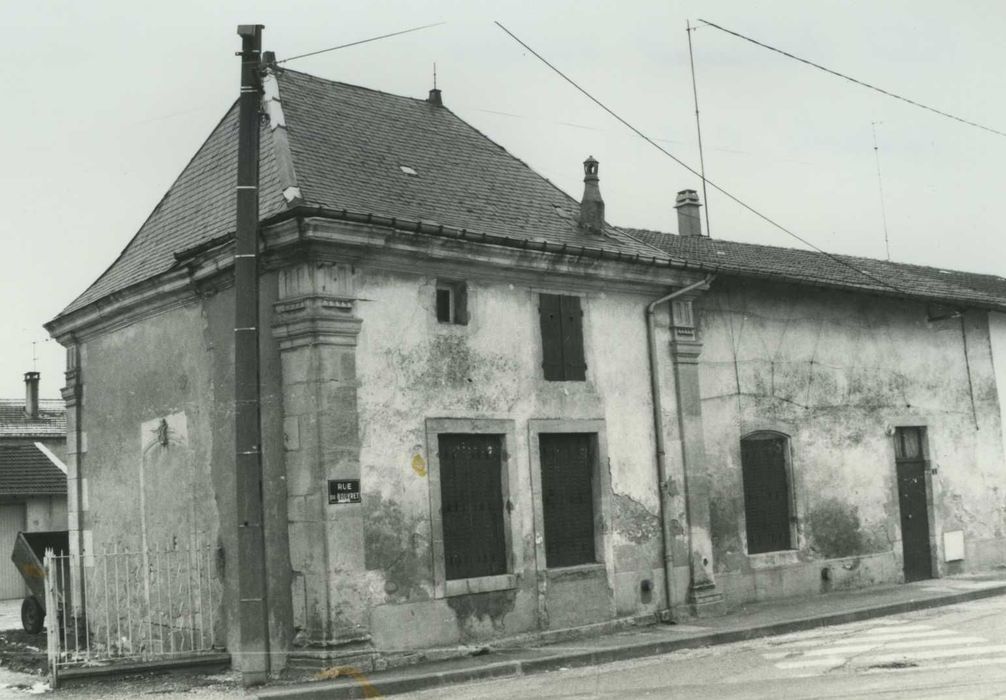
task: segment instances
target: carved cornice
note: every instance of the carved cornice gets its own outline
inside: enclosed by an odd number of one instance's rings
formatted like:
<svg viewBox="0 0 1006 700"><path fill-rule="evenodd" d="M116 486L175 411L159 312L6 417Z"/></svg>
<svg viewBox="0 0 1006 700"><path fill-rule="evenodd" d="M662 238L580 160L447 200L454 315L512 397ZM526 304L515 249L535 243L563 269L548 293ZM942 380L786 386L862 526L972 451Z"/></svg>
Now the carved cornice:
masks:
<svg viewBox="0 0 1006 700"><path fill-rule="evenodd" d="M279 301L274 304L276 319L273 325L273 335L279 342L280 351L285 351L311 345L335 345L354 347L363 321L353 315L354 299L327 295L307 295Z"/></svg>

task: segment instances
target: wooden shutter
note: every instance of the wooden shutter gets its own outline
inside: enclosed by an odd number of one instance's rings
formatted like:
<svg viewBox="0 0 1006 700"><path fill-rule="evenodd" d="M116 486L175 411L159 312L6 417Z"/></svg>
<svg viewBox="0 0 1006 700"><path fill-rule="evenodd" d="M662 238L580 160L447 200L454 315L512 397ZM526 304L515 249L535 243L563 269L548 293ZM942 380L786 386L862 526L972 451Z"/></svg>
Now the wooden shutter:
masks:
<svg viewBox="0 0 1006 700"><path fill-rule="evenodd" d="M562 342L564 373L564 379L584 381L586 366L583 349L582 312L579 297L571 296L560 296Z"/></svg>
<svg viewBox="0 0 1006 700"><path fill-rule="evenodd" d="M748 549L749 554L791 549L789 491L786 464L786 450L789 442L783 437L748 438L741 441L741 451Z"/></svg>
<svg viewBox="0 0 1006 700"><path fill-rule="evenodd" d="M586 365L583 351L582 311L579 297L544 294L539 294L539 305L542 341L544 378L550 381L561 381L565 380L584 381Z"/></svg>
<svg viewBox="0 0 1006 700"><path fill-rule="evenodd" d="M539 438L546 560L546 565L550 568L570 566L595 562L594 500L593 487L594 456L593 451L594 436L590 434L541 434Z"/></svg>
<svg viewBox="0 0 1006 700"><path fill-rule="evenodd" d="M507 572L505 545L502 496L502 442L499 435L453 434L438 435L439 448L442 522L446 579L459 579L503 574Z"/></svg>
<svg viewBox="0 0 1006 700"><path fill-rule="evenodd" d="M560 296L548 294L539 294L540 323L541 327L544 379L551 381L560 381L564 379L563 362L563 346L561 328L561 320L562 314Z"/></svg>

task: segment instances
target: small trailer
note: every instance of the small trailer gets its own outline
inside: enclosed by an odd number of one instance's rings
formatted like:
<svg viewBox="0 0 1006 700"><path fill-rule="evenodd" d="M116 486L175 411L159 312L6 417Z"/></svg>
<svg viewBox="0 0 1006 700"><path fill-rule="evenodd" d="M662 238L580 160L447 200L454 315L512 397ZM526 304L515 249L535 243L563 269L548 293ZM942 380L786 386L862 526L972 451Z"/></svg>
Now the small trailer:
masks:
<svg viewBox="0 0 1006 700"><path fill-rule="evenodd" d="M19 532L15 540L11 558L29 589L29 593L22 602L21 611L22 626L27 633L36 634L42 631L44 620L47 614L53 612L60 618L62 609L67 608L67 603L60 598L57 602L60 610L47 612L46 607L44 556L47 550L51 548L56 555L67 555L69 551L69 538L68 531L49 531L47 532ZM56 575L64 579L69 575L69 571L58 571ZM68 590L67 586L60 585L55 588L59 591Z"/></svg>

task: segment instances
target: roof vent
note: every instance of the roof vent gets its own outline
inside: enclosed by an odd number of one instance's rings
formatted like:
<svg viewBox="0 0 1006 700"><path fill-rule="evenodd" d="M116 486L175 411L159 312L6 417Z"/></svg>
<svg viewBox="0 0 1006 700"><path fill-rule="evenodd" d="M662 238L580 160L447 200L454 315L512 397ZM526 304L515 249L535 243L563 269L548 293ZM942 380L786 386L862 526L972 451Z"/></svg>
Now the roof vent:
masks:
<svg viewBox="0 0 1006 700"><path fill-rule="evenodd" d="M699 210L701 204L696 190L687 189L678 192L675 205L678 215L678 233L682 236L701 236L702 234Z"/></svg>
<svg viewBox="0 0 1006 700"><path fill-rule="evenodd" d="M427 101L431 104L435 106L443 106L442 95L442 90L434 88L429 91L429 95Z"/></svg>
<svg viewBox="0 0 1006 700"><path fill-rule="evenodd" d="M598 161L589 155L584 162L584 192L580 209L579 224L581 228L590 233L601 233L604 223L604 203L599 190Z"/></svg>
<svg viewBox="0 0 1006 700"><path fill-rule="evenodd" d="M411 176L416 176L418 175L417 171L413 168L405 165L400 165L400 170L405 174Z"/></svg>

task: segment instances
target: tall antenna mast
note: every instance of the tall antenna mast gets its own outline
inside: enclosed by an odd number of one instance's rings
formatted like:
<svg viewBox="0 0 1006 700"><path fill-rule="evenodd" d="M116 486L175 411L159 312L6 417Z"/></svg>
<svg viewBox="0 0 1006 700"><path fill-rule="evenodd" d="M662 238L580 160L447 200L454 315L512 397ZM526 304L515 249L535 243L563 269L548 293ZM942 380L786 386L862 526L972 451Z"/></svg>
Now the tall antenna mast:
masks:
<svg viewBox="0 0 1006 700"><path fill-rule="evenodd" d="M691 32L694 30L686 19L686 30L688 37L688 43L695 113L700 161L700 175L702 180L703 198L705 206L706 230L706 235L711 236L711 229L709 219L709 201L706 182L704 163L704 159L697 91L693 52Z"/></svg>
<svg viewBox="0 0 1006 700"><path fill-rule="evenodd" d="M437 90L437 73L436 62L434 62L433 65L433 88Z"/></svg>
<svg viewBox="0 0 1006 700"><path fill-rule="evenodd" d="M882 122L871 122L873 138L878 185L879 190L883 224L886 259L890 261L890 253L888 227L886 216L886 210L884 193L883 189L879 156L879 150L876 127L877 124L882 124Z"/></svg>
<svg viewBox="0 0 1006 700"><path fill-rule="evenodd" d="M32 362L32 370L37 372L37 359L38 361L37 352L37 341L32 341L32 353L33 357Z"/></svg>

